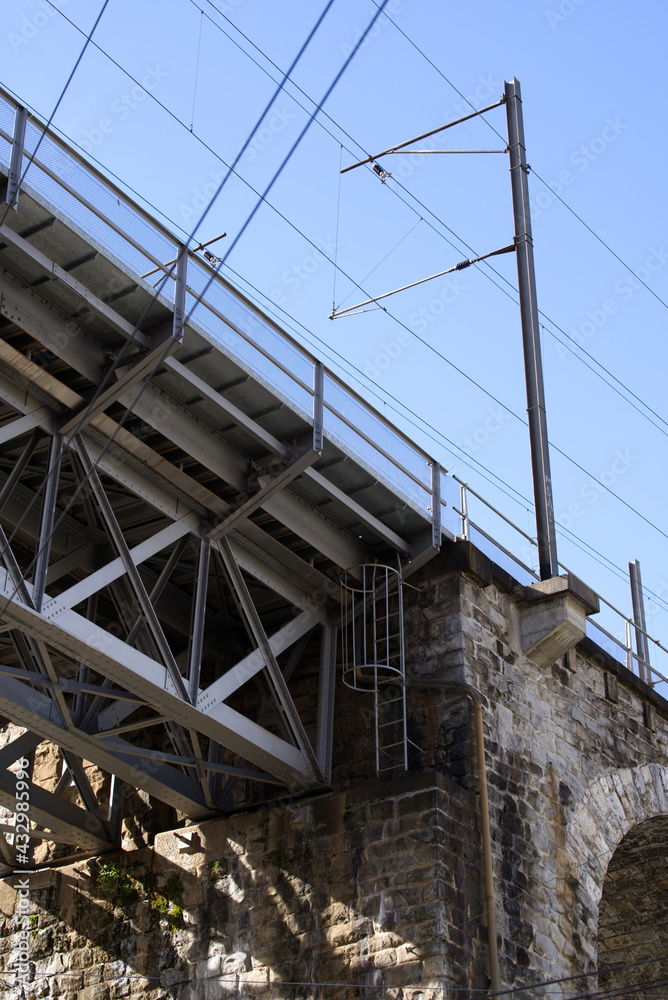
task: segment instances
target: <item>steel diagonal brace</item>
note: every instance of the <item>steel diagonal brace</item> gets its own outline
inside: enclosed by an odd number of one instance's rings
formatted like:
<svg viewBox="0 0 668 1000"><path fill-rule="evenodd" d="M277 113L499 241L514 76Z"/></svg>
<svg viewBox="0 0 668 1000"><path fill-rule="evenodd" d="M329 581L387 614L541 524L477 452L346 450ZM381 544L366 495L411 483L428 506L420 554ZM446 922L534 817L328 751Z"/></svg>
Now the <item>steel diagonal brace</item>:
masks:
<svg viewBox="0 0 668 1000"><path fill-rule="evenodd" d="M64 438L80 433L94 420L99 416L128 389L140 382L149 379L164 360L180 346L180 341L172 338L147 353L147 355L130 368L125 370L116 381L100 394L86 406L72 415L61 427L61 433Z"/></svg>
<svg viewBox="0 0 668 1000"><path fill-rule="evenodd" d="M63 450L63 441L60 435L55 435L51 441L44 491L33 577L33 601L37 610L41 610L43 600L50 557L62 454Z"/></svg>
<svg viewBox="0 0 668 1000"><path fill-rule="evenodd" d="M11 597L11 587L0 578L0 600L7 602L5 616L12 626L40 639L128 690L132 691L169 719L205 735L294 787L312 787L318 780L303 753L296 747L277 737L227 705L219 704L203 713L176 694L167 668L73 611L66 611L54 623ZM133 777L115 767L113 759L91 756L92 737L80 731L64 729L63 723L55 718L57 708L38 692L8 677L0 687L0 712L109 771L115 772L135 786L145 788L164 801L175 803L164 791L147 788L145 776ZM30 711L30 704L22 704L33 698L44 707L46 721ZM196 796L189 792L190 798L202 802L199 786ZM188 806L179 804L177 808L190 813ZM17 697L5 697L10 687Z"/></svg>
<svg viewBox="0 0 668 1000"><path fill-rule="evenodd" d="M65 750L61 750L64 759L71 776L84 804L86 811L93 820L95 827L111 842L111 833L102 815L96 794L91 785L82 763L82 758Z"/></svg>
<svg viewBox="0 0 668 1000"><path fill-rule="evenodd" d="M278 701L284 713L298 747L309 762L317 780L322 781L322 775L316 758L293 702L283 675L273 653L270 643L227 539L223 539L218 545L229 576L232 581L250 628L261 652Z"/></svg>
<svg viewBox="0 0 668 1000"><path fill-rule="evenodd" d="M31 782L29 790L30 819L52 831L66 842L88 850L103 850L114 846L105 828L106 824L99 824L96 817L91 817L90 813ZM16 774L10 771L0 770L0 805L14 812L16 805Z"/></svg>
<svg viewBox="0 0 668 1000"><path fill-rule="evenodd" d="M184 812L192 818L202 818L211 813L204 805L199 787L194 781L172 767L154 762L145 765L140 761L130 764L104 749L97 741L75 729L65 730L55 717L53 704L45 695L8 677L0 688L0 706L5 714L41 737L74 754L95 764L109 773L115 773L135 787L141 788L150 794Z"/></svg>
<svg viewBox="0 0 668 1000"><path fill-rule="evenodd" d="M51 618L56 618L62 612L78 605L126 574L125 566L122 555L84 578L43 606L44 614ZM190 532L190 525L187 519L183 518L163 528L128 551L131 559L135 566L152 557ZM130 641L131 645L137 637L137 632ZM157 600L151 596L153 603Z"/></svg>
<svg viewBox="0 0 668 1000"><path fill-rule="evenodd" d="M190 700L181 674L149 596L145 588L109 501L91 461L82 438L78 436L76 440L76 449L110 535L125 566L127 575L141 607L149 628L162 657L176 691L185 702Z"/></svg>
<svg viewBox="0 0 668 1000"><path fill-rule="evenodd" d="M15 419L0 428L0 445L14 440L18 437L38 426L43 416L49 412L45 408L42 408Z"/></svg>
<svg viewBox="0 0 668 1000"><path fill-rule="evenodd" d="M53 682L57 682L57 677L44 643L31 637L24 638L20 632L14 632L12 638L19 657L28 671L30 671L30 664L34 663L39 671ZM12 552L3 529L0 526L0 552L13 587L10 600L17 596L23 604L35 611L35 604L31 593ZM71 724L71 717L62 692L54 691L51 696L57 701L64 724L68 726Z"/></svg>
<svg viewBox="0 0 668 1000"><path fill-rule="evenodd" d="M61 432L65 438L82 431L86 425L120 397L125 390L146 379L150 379L166 358L173 354L183 341L185 314L185 297L187 258L187 248L180 245L177 259L173 324L171 334L166 337L153 337L152 348L139 362L118 376L117 381L102 392L85 407L84 411L76 414L62 427Z"/></svg>
<svg viewBox="0 0 668 1000"><path fill-rule="evenodd" d="M260 507L273 495L295 479L306 469L310 467L320 456L320 452L313 449L309 449L297 459L274 477L260 480L261 489L220 523L208 532L208 536L211 541L218 541L230 532L240 520L247 518L251 513Z"/></svg>
<svg viewBox="0 0 668 1000"><path fill-rule="evenodd" d="M197 707L203 711L208 711L225 700L251 678L264 668L265 662L261 649L256 649L226 671L222 676L213 682L198 695ZM298 641L315 627L323 622L323 615L317 608L301 613L267 639L274 657Z"/></svg>

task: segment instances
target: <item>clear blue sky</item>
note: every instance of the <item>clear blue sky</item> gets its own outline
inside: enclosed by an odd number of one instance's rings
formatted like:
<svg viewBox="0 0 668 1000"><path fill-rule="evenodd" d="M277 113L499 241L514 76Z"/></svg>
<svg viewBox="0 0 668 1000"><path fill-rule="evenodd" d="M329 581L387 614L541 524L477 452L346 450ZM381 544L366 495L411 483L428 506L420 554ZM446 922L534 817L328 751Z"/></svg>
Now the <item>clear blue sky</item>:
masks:
<svg viewBox="0 0 668 1000"><path fill-rule="evenodd" d="M558 537L559 556L565 564L624 611L630 608L627 562L639 558L645 584L668 605L668 523L665 512L668 407L665 402L666 308L633 275L633 271L668 303L668 249L664 78L667 8L656 0L631 6L618 0L523 0L456 4L440 0L392 0L357 54L268 197L275 210L264 204L228 260L227 275L276 314L280 321L446 466L468 482L524 529L534 532L532 513L514 492L532 497L527 428L512 414L526 414L519 312L507 283L517 284L514 255L496 258L494 275L483 265L388 299L388 310L329 321L332 302L349 304L442 270L475 253L486 253L513 241L507 156L389 156L382 163L394 176L383 186L368 168L339 176L339 167L466 113L468 106L452 85L478 108L500 99L504 80L517 76L522 88L531 194L539 307L544 314L543 343L549 439L586 471L552 451L556 521L609 558L619 571L610 572L562 533ZM324 7L324 1L204 0L110 0L93 40L79 67L53 120L65 135L160 212L173 231L192 230L217 178L248 137L282 70L288 67ZM85 39L92 25L102 4L89 0L2 0L2 85L48 119ZM240 163L239 174L257 190L268 182L378 7L371 0L337 0ZM235 178L227 185L197 236L204 240L226 230L228 246L256 201L251 189ZM502 141L479 119L432 142L442 148L502 148ZM668 642L668 612L654 599L648 606L650 630ZM616 252L619 261L564 207L537 174ZM485 117L503 135L506 115L498 108ZM475 507L479 520L510 543L512 538ZM488 481L477 462L509 485L500 489ZM589 473L642 514L645 521L599 485ZM418 414L418 428L408 421L402 405ZM334 254L340 269L334 289Z"/></svg>

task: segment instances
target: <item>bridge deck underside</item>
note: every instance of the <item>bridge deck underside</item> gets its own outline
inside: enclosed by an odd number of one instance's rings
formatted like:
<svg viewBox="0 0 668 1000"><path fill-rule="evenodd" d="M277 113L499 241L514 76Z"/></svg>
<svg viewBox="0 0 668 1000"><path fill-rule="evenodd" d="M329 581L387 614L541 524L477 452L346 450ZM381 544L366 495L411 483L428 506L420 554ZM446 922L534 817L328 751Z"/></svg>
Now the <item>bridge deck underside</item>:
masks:
<svg viewBox="0 0 668 1000"><path fill-rule="evenodd" d="M85 851L99 851L118 843L125 787L134 786L194 819L229 808L239 781L259 782L297 790L328 784L330 767L340 572L363 562L417 565L434 550L432 525L428 516L322 429L322 369L316 365L309 409L294 405L221 345L236 329L221 317L220 343L183 317L190 293L186 266L175 278L173 303L111 256L37 196L24 190L0 228L0 713L27 732L0 750L0 804L13 811L16 761L33 757L45 740L55 745L62 758L62 777L49 791L32 781L32 841L51 840ZM307 648L316 651L317 714L303 719L290 690ZM104 798L93 790L85 761L111 775ZM5 836L0 832L0 853L6 869L13 863Z"/></svg>

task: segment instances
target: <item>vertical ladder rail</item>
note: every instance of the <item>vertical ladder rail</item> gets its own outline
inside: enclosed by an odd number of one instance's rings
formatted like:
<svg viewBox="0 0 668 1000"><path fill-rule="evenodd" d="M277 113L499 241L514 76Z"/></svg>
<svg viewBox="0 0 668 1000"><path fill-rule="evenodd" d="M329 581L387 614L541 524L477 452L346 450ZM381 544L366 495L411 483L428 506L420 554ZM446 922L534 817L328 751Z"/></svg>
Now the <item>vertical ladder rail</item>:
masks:
<svg viewBox="0 0 668 1000"><path fill-rule="evenodd" d="M343 679L348 687L373 694L374 710L374 743L376 771L380 774L408 766L404 629L401 571L382 564L365 564L352 569L342 577L342 643Z"/></svg>

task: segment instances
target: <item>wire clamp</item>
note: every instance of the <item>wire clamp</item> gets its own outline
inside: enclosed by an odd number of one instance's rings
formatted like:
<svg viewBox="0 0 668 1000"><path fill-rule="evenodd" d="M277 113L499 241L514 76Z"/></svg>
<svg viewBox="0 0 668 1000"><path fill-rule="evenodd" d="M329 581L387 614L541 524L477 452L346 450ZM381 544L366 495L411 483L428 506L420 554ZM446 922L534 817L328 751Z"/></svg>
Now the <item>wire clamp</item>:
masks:
<svg viewBox="0 0 668 1000"><path fill-rule="evenodd" d="M380 179L381 183L385 184L386 180L392 176L390 172L385 172L379 164L375 163L373 165L373 169Z"/></svg>

